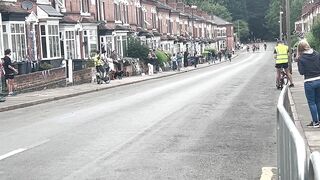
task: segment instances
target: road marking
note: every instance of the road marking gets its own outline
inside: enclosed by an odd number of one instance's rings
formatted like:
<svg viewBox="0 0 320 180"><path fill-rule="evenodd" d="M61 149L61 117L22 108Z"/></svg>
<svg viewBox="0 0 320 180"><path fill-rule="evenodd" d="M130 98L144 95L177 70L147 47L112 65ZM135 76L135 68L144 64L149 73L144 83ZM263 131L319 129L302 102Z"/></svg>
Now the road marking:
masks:
<svg viewBox="0 0 320 180"><path fill-rule="evenodd" d="M262 169L262 173L260 179L261 180L271 180L275 179L275 175L276 176L273 172L274 171L278 168L275 167L263 167Z"/></svg>
<svg viewBox="0 0 320 180"><path fill-rule="evenodd" d="M21 148L16 150L15 150L1 156L0 157L0 161L14 155L22 152L28 149Z"/></svg>
<svg viewBox="0 0 320 180"><path fill-rule="evenodd" d="M0 161L5 159L11 156L13 156L19 153L23 152L27 150L29 150L36 147L46 143L50 141L51 140L48 139L41 141L37 143L31 145L26 148L20 148L5 154L0 156Z"/></svg>

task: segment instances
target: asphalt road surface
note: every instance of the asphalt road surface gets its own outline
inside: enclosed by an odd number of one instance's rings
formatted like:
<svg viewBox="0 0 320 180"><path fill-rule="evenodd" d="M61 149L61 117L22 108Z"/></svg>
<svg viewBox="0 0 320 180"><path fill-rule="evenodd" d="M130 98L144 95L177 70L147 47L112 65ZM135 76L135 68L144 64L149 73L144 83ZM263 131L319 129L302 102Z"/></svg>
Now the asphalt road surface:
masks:
<svg viewBox="0 0 320 180"><path fill-rule="evenodd" d="M117 179L121 180L182 179L242 180L260 179L263 167L276 167L276 104L279 93L275 88L274 78L275 74L272 48L268 51L263 51L256 53L242 53L231 62L227 62L202 69L169 77L116 88L63 100L57 101L17 110L0 113L0 179L28 180L75 179Z"/></svg>

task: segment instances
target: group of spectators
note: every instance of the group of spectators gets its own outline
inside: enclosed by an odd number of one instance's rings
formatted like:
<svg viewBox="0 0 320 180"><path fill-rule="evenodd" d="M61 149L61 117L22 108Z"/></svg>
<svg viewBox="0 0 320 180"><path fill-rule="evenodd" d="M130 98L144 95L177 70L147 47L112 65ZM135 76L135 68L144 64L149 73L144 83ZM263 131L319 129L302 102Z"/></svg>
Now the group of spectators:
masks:
<svg viewBox="0 0 320 180"><path fill-rule="evenodd" d="M214 63L217 59L221 62L223 58L226 60L228 59L231 60L232 55L235 51L231 51L226 48L216 52L212 51L208 51L206 55L202 55L196 51L193 54L188 52L189 51L180 52L172 54L172 56L166 55L171 58L170 59L170 66L172 70L176 71L177 69L179 72L182 67L194 66L196 68L199 63L202 62L201 60ZM148 55L148 62L147 62L149 70L147 71L153 71L148 73L152 75L154 71L161 71L161 69L158 62L156 54L156 50L151 50Z"/></svg>

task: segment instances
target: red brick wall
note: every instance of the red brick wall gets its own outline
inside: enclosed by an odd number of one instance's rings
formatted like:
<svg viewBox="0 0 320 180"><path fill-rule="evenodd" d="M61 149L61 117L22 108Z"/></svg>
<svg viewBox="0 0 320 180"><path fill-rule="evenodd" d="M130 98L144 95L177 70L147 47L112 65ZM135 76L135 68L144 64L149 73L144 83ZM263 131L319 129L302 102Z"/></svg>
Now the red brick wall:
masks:
<svg viewBox="0 0 320 180"><path fill-rule="evenodd" d="M88 69L85 69L73 72L73 84L75 85L87 83L90 83L92 79L92 69L90 68L86 68Z"/></svg>
<svg viewBox="0 0 320 180"><path fill-rule="evenodd" d="M24 92L40 90L47 88L60 87L62 87L66 85L66 73L65 68L56 68L50 70L31 73L29 74L19 75L15 77L15 89L19 92Z"/></svg>

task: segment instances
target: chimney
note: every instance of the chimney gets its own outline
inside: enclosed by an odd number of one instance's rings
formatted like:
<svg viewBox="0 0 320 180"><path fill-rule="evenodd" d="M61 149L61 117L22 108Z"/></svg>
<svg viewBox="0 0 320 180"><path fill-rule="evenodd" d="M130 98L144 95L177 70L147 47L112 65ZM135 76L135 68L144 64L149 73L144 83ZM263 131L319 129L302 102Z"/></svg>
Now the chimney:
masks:
<svg viewBox="0 0 320 180"><path fill-rule="evenodd" d="M183 1L181 0L177 0L177 9L176 10L183 12L184 12L185 8L183 7L185 7Z"/></svg>
<svg viewBox="0 0 320 180"><path fill-rule="evenodd" d="M192 10L190 6L185 5L184 8L184 12L187 14L191 14L192 12Z"/></svg>
<svg viewBox="0 0 320 180"><path fill-rule="evenodd" d="M171 7L176 10L177 8L177 4L176 0L167 0L167 4Z"/></svg>

